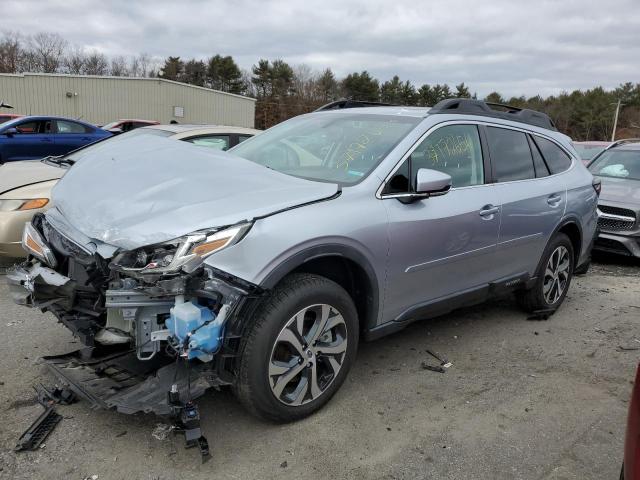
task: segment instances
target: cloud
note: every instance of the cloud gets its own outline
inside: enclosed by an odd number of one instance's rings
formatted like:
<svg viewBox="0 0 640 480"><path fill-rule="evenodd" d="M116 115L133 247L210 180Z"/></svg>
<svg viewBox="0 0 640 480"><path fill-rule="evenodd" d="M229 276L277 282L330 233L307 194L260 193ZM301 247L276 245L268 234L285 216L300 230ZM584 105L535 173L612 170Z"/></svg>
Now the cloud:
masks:
<svg viewBox="0 0 640 480"><path fill-rule="evenodd" d="M26 35L43 30L57 32L75 44L99 50L109 55L132 55L142 52L161 57L176 55L186 58L205 58L217 53L233 56L241 67L248 69L260 58L281 58L293 64L305 63L318 70L330 67L340 76L365 69L383 81L396 74L415 83L466 83L481 96L495 90L507 95L544 95L600 85L611 89L622 82L640 80L640 13L635 0L613 0L604 4L600 0L526 1L519 0L459 1L426 0L364 1L327 0L288 1L274 0L238 0L231 2L216 0L157 1L141 0L87 2L79 0L3 0L3 25Z"/></svg>

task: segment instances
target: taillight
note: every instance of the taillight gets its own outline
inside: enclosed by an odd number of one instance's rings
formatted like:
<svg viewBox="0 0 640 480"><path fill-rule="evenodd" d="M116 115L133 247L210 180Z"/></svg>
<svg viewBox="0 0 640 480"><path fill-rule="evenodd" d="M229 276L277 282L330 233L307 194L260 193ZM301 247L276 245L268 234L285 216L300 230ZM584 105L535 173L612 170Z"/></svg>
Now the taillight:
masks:
<svg viewBox="0 0 640 480"><path fill-rule="evenodd" d="M624 480L640 480L640 365L637 371L629 408L626 435L625 440L624 463Z"/></svg>
<svg viewBox="0 0 640 480"><path fill-rule="evenodd" d="M598 197L599 195L600 197L601 189L601 180L597 178L594 178L592 182L592 185Z"/></svg>

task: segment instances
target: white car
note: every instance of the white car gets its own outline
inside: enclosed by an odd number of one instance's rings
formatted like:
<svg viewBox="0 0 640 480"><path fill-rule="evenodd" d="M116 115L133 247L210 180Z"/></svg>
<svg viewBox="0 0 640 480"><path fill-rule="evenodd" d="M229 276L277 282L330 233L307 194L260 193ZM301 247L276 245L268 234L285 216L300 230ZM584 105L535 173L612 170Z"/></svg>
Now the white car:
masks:
<svg viewBox="0 0 640 480"><path fill-rule="evenodd" d="M25 257L26 253L21 246L22 235L25 223L30 221L35 213L43 212L50 207L51 190L66 170L55 166L56 163L71 164L76 150L63 157L53 158L47 161L48 166L37 160L15 161L0 166L0 257ZM145 127L110 138L104 141L114 141L134 135L151 134L188 142L207 148L226 150L261 132L260 130L231 126L170 124Z"/></svg>

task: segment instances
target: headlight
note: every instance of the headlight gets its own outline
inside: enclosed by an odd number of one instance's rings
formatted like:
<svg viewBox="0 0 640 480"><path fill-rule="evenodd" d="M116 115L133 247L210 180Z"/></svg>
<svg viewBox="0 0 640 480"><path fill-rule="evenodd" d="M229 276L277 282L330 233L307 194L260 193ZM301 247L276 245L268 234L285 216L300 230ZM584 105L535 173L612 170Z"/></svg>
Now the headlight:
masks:
<svg viewBox="0 0 640 480"><path fill-rule="evenodd" d="M11 211L28 210L38 209L43 207L47 205L50 199L44 198L37 198L35 199L8 199L0 200L0 211L5 212Z"/></svg>
<svg viewBox="0 0 640 480"><path fill-rule="evenodd" d="M142 274L158 274L175 273L181 269L187 272L191 272L201 265L204 259L211 255L240 241L246 234L251 227L252 223L244 223L221 230L209 233L203 232L197 232L175 240L125 253L118 255L114 260L114 265L126 272L138 272Z"/></svg>
<svg viewBox="0 0 640 480"><path fill-rule="evenodd" d="M35 227L29 222L27 222L23 231L22 246L25 250L46 263L51 267L55 269L57 262L55 256Z"/></svg>

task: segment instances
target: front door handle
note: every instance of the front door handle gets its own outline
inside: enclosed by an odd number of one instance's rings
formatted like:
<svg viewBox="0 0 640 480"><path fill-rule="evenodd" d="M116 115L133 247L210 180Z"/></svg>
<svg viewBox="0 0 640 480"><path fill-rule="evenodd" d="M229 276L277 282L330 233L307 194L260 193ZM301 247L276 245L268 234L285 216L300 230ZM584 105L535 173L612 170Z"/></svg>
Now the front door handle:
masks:
<svg viewBox="0 0 640 480"><path fill-rule="evenodd" d="M41 142L50 143L54 142L53 141L53 139L47 138L43 138L42 137Z"/></svg>
<svg viewBox="0 0 640 480"><path fill-rule="evenodd" d="M556 207L561 203L562 199L563 198L559 195L557 194L553 194L548 197L547 202L550 206L555 207Z"/></svg>
<svg viewBox="0 0 640 480"><path fill-rule="evenodd" d="M499 207L490 204L485 206L479 211L479 215L486 218L486 217L490 217L499 212Z"/></svg>

